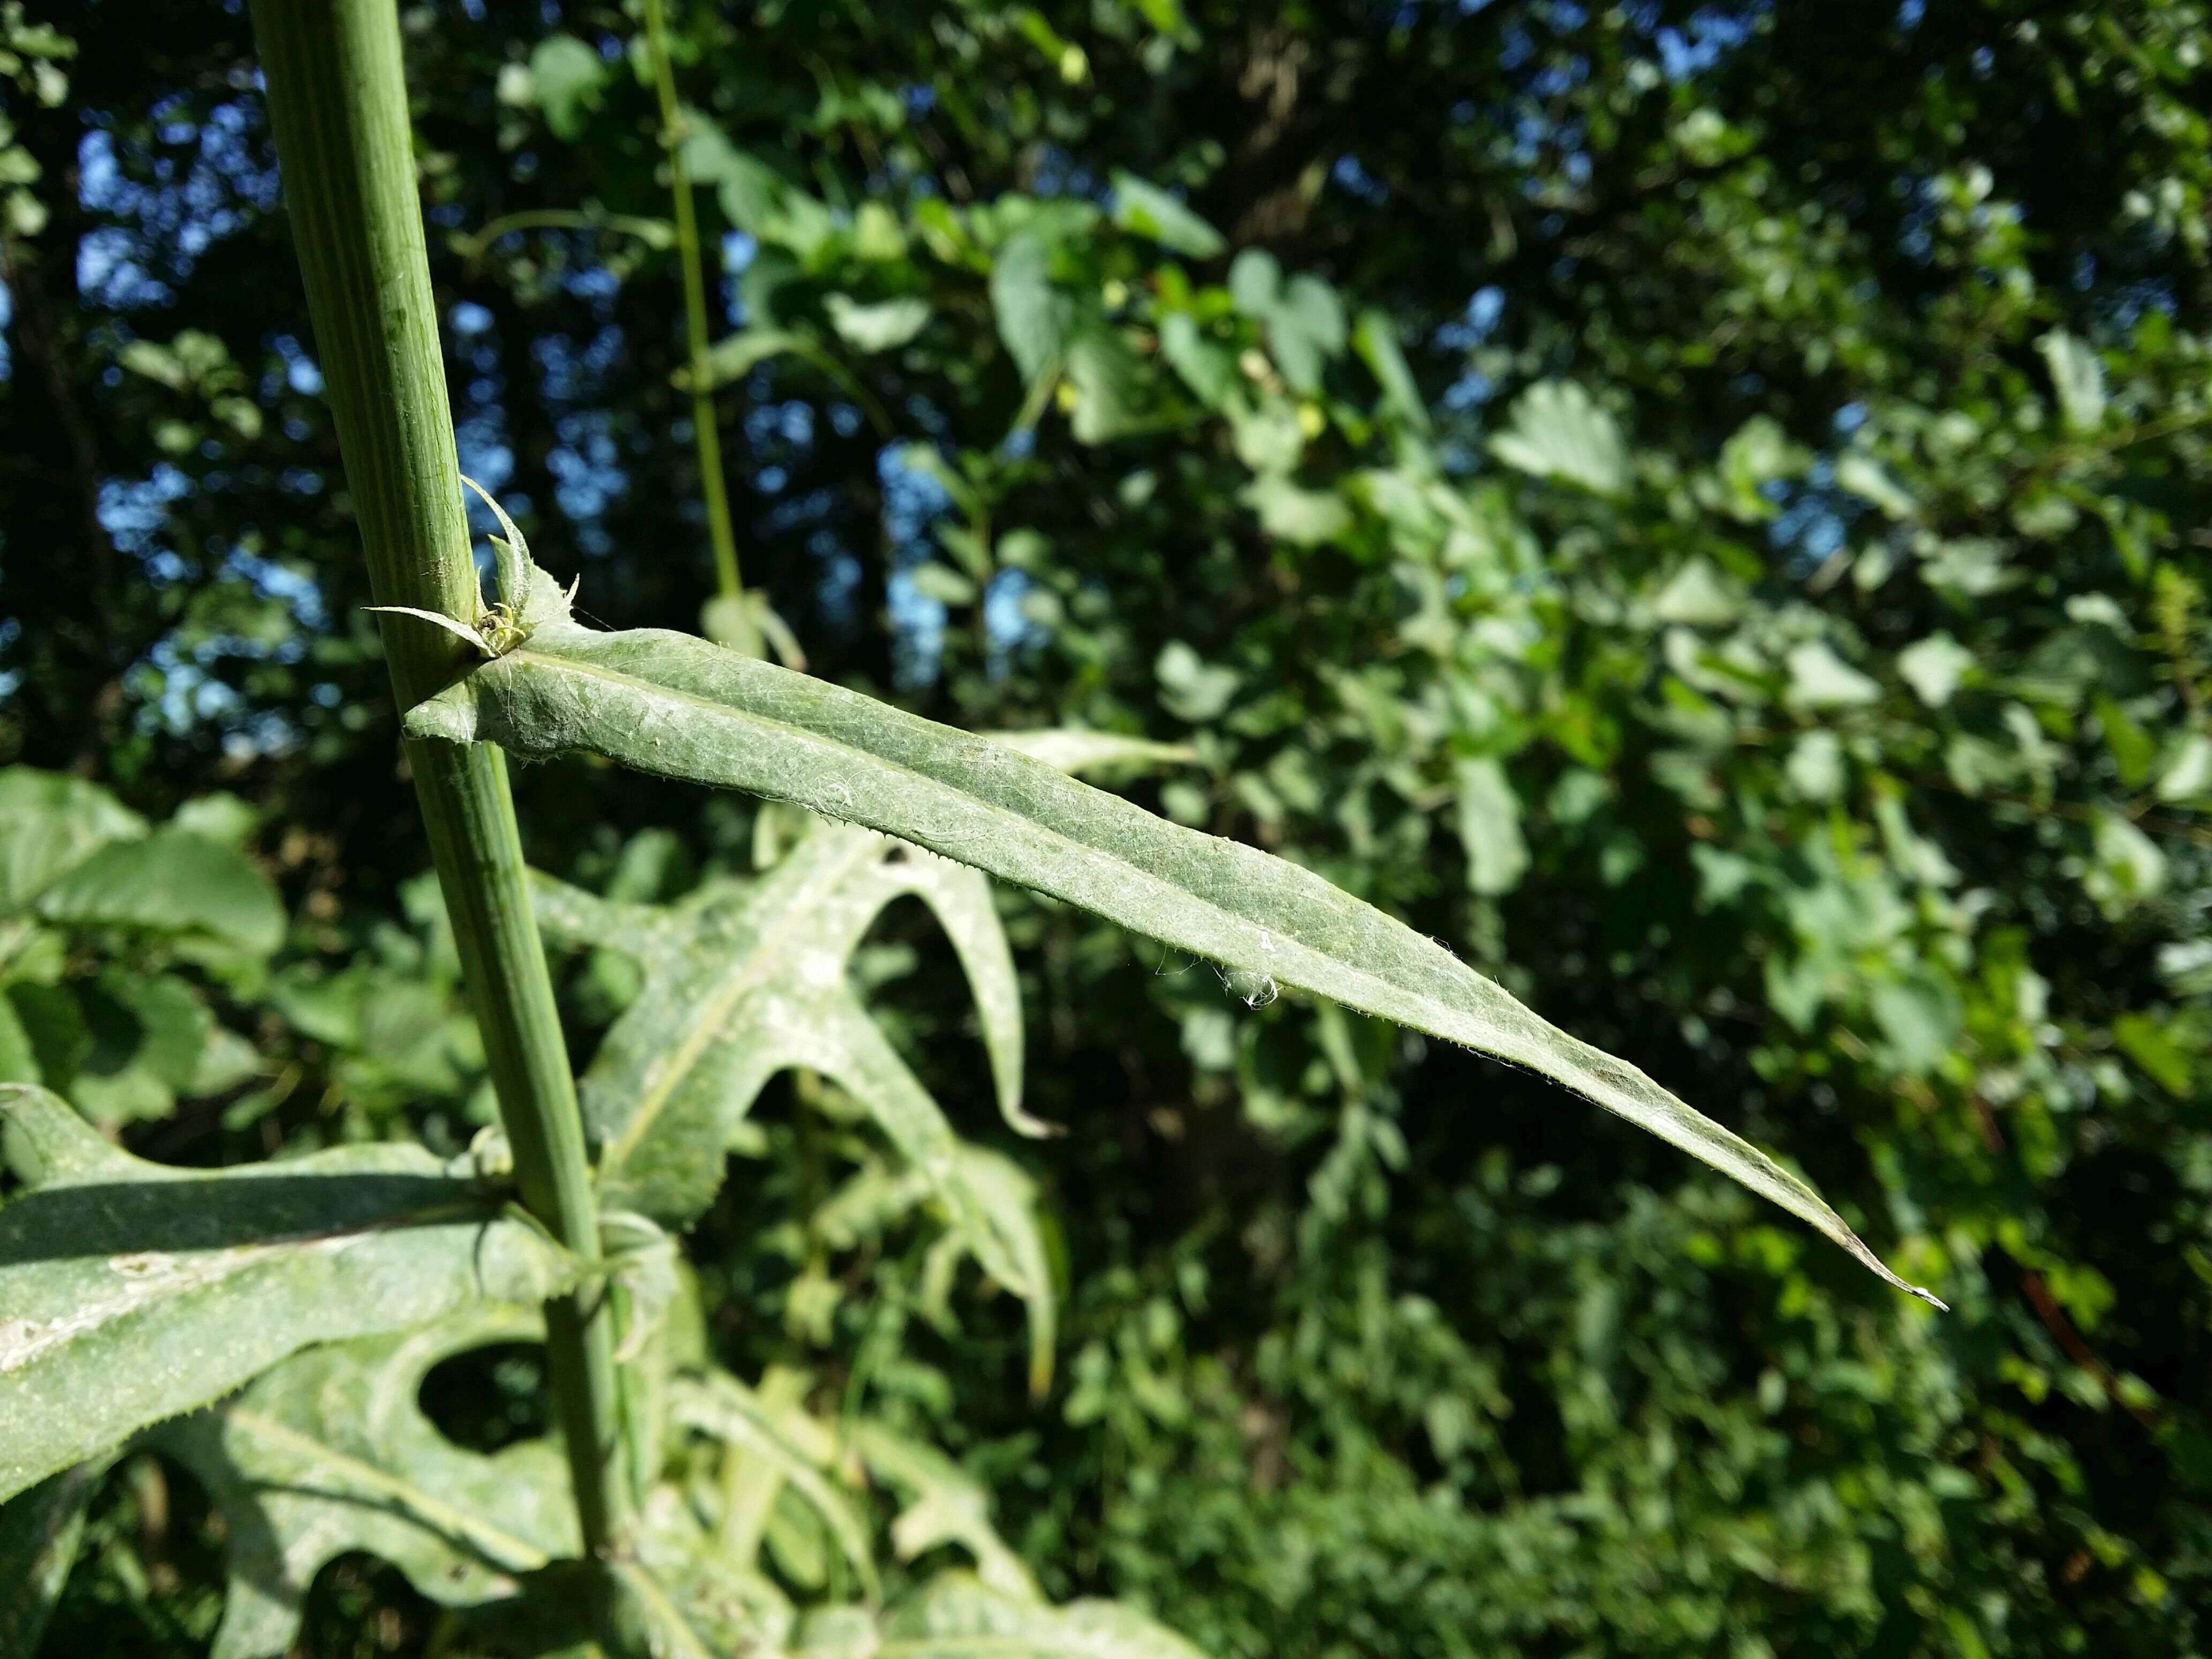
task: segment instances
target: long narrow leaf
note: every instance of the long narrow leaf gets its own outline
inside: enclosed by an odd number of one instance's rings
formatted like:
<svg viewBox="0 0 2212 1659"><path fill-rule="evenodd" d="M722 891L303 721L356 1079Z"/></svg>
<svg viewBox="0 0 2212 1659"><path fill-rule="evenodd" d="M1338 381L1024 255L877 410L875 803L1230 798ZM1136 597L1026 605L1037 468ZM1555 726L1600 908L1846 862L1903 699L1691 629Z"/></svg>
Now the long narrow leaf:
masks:
<svg viewBox="0 0 2212 1659"><path fill-rule="evenodd" d="M284 1163L213 1171L175 1170L144 1162L108 1144L64 1103L40 1090L0 1085L0 1140L10 1168L32 1188L0 1207L0 1499L109 1448L138 1429L210 1402L308 1344L398 1330L486 1303L537 1304L574 1283L575 1263L536 1227L503 1213L499 1196L453 1176L428 1152L402 1145L345 1147Z"/></svg>
<svg viewBox="0 0 2212 1659"><path fill-rule="evenodd" d="M1316 994L1538 1071L1683 1149L1810 1223L1888 1282L1934 1303L1935 1297L1893 1275L1809 1185L1627 1064L1555 1028L1432 941L1305 870L1249 848L1166 823L1001 744L907 714L859 695L680 635L654 630L600 634L570 623L544 582L532 604L540 625L526 647L478 667L407 716L416 736L496 742L526 756L586 750L657 775L744 790L892 834L1231 967L1256 994L1279 984Z"/></svg>

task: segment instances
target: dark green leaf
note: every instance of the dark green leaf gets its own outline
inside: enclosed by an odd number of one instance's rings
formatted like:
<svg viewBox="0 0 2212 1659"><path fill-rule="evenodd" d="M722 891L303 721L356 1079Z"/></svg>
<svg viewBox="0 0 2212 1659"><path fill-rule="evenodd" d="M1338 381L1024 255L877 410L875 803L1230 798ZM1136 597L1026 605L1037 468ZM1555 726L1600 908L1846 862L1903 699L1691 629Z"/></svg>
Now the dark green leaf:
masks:
<svg viewBox="0 0 2212 1659"><path fill-rule="evenodd" d="M0 1505L0 1654L30 1656L39 1652L40 1640L76 1558L87 1507L112 1461L105 1455L59 1472Z"/></svg>

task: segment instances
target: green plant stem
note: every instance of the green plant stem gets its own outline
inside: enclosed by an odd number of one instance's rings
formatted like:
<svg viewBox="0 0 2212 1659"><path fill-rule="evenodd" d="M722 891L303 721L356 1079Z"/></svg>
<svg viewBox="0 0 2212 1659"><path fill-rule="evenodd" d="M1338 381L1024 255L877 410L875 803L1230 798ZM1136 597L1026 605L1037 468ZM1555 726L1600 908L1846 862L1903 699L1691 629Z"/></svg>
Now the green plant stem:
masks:
<svg viewBox="0 0 2212 1659"><path fill-rule="evenodd" d="M253 15L295 240L376 600L473 621L479 607L417 196L395 0L254 0ZM570 1250L590 1261L600 1256L596 1203L568 1060L528 890L503 755L492 745L410 741L405 750L500 1104L523 1204ZM628 1508L627 1483L620 1475L611 1316L601 1287L547 1306L549 1359L586 1547L604 1553L621 1538ZM394 690L404 708L450 682L462 665L453 637L416 618L381 619Z"/></svg>
<svg viewBox="0 0 2212 1659"><path fill-rule="evenodd" d="M730 514L708 367L710 328L692 188L684 155L684 119L677 95L667 42L664 0L645 0L648 41L670 171L678 249L685 301L694 428L703 495L720 595L731 599L742 599L743 587Z"/></svg>

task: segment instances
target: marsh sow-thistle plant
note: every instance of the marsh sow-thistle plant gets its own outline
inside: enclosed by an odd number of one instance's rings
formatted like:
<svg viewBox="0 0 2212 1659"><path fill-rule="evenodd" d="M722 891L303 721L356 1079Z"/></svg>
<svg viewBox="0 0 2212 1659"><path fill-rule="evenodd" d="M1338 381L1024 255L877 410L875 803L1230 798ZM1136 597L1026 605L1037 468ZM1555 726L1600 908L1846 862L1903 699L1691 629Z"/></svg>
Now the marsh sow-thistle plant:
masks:
<svg viewBox="0 0 2212 1659"><path fill-rule="evenodd" d="M866 1420L820 1421L786 1380L754 1386L709 1362L673 1236L707 1209L750 1107L771 1074L801 1066L835 1082L896 1154L848 1198L853 1212L928 1209L941 1221L944 1264L969 1256L1028 1305L1032 1384L1049 1375L1054 1309L1030 1190L1014 1164L963 1143L855 999L846 962L874 916L896 896L920 896L947 928L976 997L1002 1116L1024 1133L1019 1003L986 877L1024 885L1218 963L1255 996L1286 988L1334 1000L1539 1072L1700 1158L1803 1219L1906 1291L1809 1185L1632 1067L1555 1029L1439 946L1298 866L1163 821L1067 774L1111 742L1001 740L957 732L694 636L586 629L496 505L498 601L481 598L471 556L422 243L392 0L256 0L256 19L296 238L433 854L497 1090L504 1139L451 1163L406 1145L359 1147L216 1173L164 1169L120 1152L54 1095L18 1086L0 1093L7 1161L27 1189L0 1211L0 1564L15 1566L1 1632L27 1651L98 1474L130 1447L158 1445L197 1473L227 1522L233 1566L216 1659L278 1654L293 1639L307 1583L339 1551L379 1554L436 1602L488 1613L463 1639L479 1651L1164 1656L1189 1651L1168 1632L1110 1603L1051 1607L990 1524L987 1498L940 1455ZM502 757L576 753L804 810L813 826L763 881L662 908L617 904L529 874L521 860ZM497 1341L543 1337L559 1432L483 1456L445 1441L416 1403L422 1377L444 1357ZM554 1006L539 920L553 944L628 956L645 985L577 1086ZM763 1536L795 1507L842 1563L843 1603L801 1609L763 1565ZM951 1546L969 1562L884 1605L864 1495L873 1489L903 1506L891 1539L903 1558Z"/></svg>

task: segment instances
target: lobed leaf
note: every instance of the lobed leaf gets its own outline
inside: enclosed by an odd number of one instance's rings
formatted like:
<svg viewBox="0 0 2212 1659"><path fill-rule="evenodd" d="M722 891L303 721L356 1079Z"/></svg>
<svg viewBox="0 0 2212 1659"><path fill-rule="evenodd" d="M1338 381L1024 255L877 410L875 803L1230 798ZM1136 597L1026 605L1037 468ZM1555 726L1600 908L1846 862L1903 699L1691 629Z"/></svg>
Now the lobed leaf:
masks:
<svg viewBox="0 0 2212 1659"><path fill-rule="evenodd" d="M973 1556L977 1576L986 1586L1010 1597L1035 1601L1041 1595L1025 1565L999 1534L991 1519L990 1498L983 1487L936 1448L899 1434L878 1423L862 1420L850 1427L851 1442L870 1474L896 1490L906 1502L892 1524L892 1545L902 1559L911 1560L941 1545L956 1542Z"/></svg>
<svg viewBox="0 0 2212 1659"><path fill-rule="evenodd" d="M0 1207L0 1499L115 1444L145 1425L204 1405L311 1343L405 1329L483 1302L537 1303L574 1283L572 1261L533 1224L502 1214L499 1199L412 1146L352 1146L289 1162L215 1171L171 1169L142 1161L109 1145L60 1099L40 1089L0 1085L0 1135L9 1166L32 1188Z"/></svg>
<svg viewBox="0 0 2212 1659"><path fill-rule="evenodd" d="M541 876L535 887L543 928L553 943L616 948L639 962L645 988L608 1033L579 1088L587 1127L599 1145L600 1182L610 1202L677 1225L690 1222L713 1201L732 1139L763 1085L781 1070L802 1066L830 1076L865 1107L906 1159L955 1198L955 1141L940 1109L868 1017L846 977L846 962L876 915L893 899L911 893L930 905L944 923L975 988L1001 1110L1010 1125L1033 1135L1046 1127L1021 1111L1022 1026L1012 959L981 877L862 830L825 824L810 832L767 878L750 890L709 889L667 910L611 904Z"/></svg>
<svg viewBox="0 0 2212 1659"><path fill-rule="evenodd" d="M951 1277L963 1256L969 1255L1026 1304L1030 1340L1030 1382L1032 1397L1042 1399L1051 1383L1055 1340L1056 1306L1050 1268L1040 1223L1036 1184L1017 1164L992 1150L963 1142L957 1146L951 1177L964 1201L955 1209L949 1230L933 1246L927 1259L921 1304L927 1316L941 1322L947 1317ZM871 1163L817 1210L814 1223L830 1243L845 1249L878 1233L942 1192L919 1171L894 1172Z"/></svg>
<svg viewBox="0 0 2212 1659"><path fill-rule="evenodd" d="M781 1655L795 1618L788 1599L775 1583L757 1570L732 1562L699 1522L690 1503L665 1485L650 1493L641 1512L633 1559L617 1564L614 1570L650 1652L676 1659L720 1659L732 1654Z"/></svg>
<svg viewBox="0 0 2212 1659"><path fill-rule="evenodd" d="M544 1324L534 1309L480 1306L404 1334L341 1343L300 1355L266 1374L232 1401L161 1429L152 1443L181 1461L203 1484L224 1524L229 1548L228 1596L210 1659L272 1659L294 1643L306 1595L320 1568L340 1553L366 1550L400 1569L421 1594L447 1607L472 1607L517 1594L522 1577L580 1553L565 1458L550 1440L527 1440L487 1456L454 1444L423 1414L418 1398L425 1376L443 1359L489 1344L541 1340Z"/></svg>
<svg viewBox="0 0 2212 1659"><path fill-rule="evenodd" d="M1935 1301L1890 1273L1810 1185L1626 1064L1549 1024L1437 944L1303 869L1249 848L1169 823L996 743L911 716L863 696L679 635L651 629L606 635L550 617L525 648L477 667L406 717L416 736L499 743L526 756L588 750L657 775L740 789L906 838L946 857L1036 889L1231 968L1256 996L1283 983L1539 1071L1685 1150L1813 1224L1889 1283Z"/></svg>

